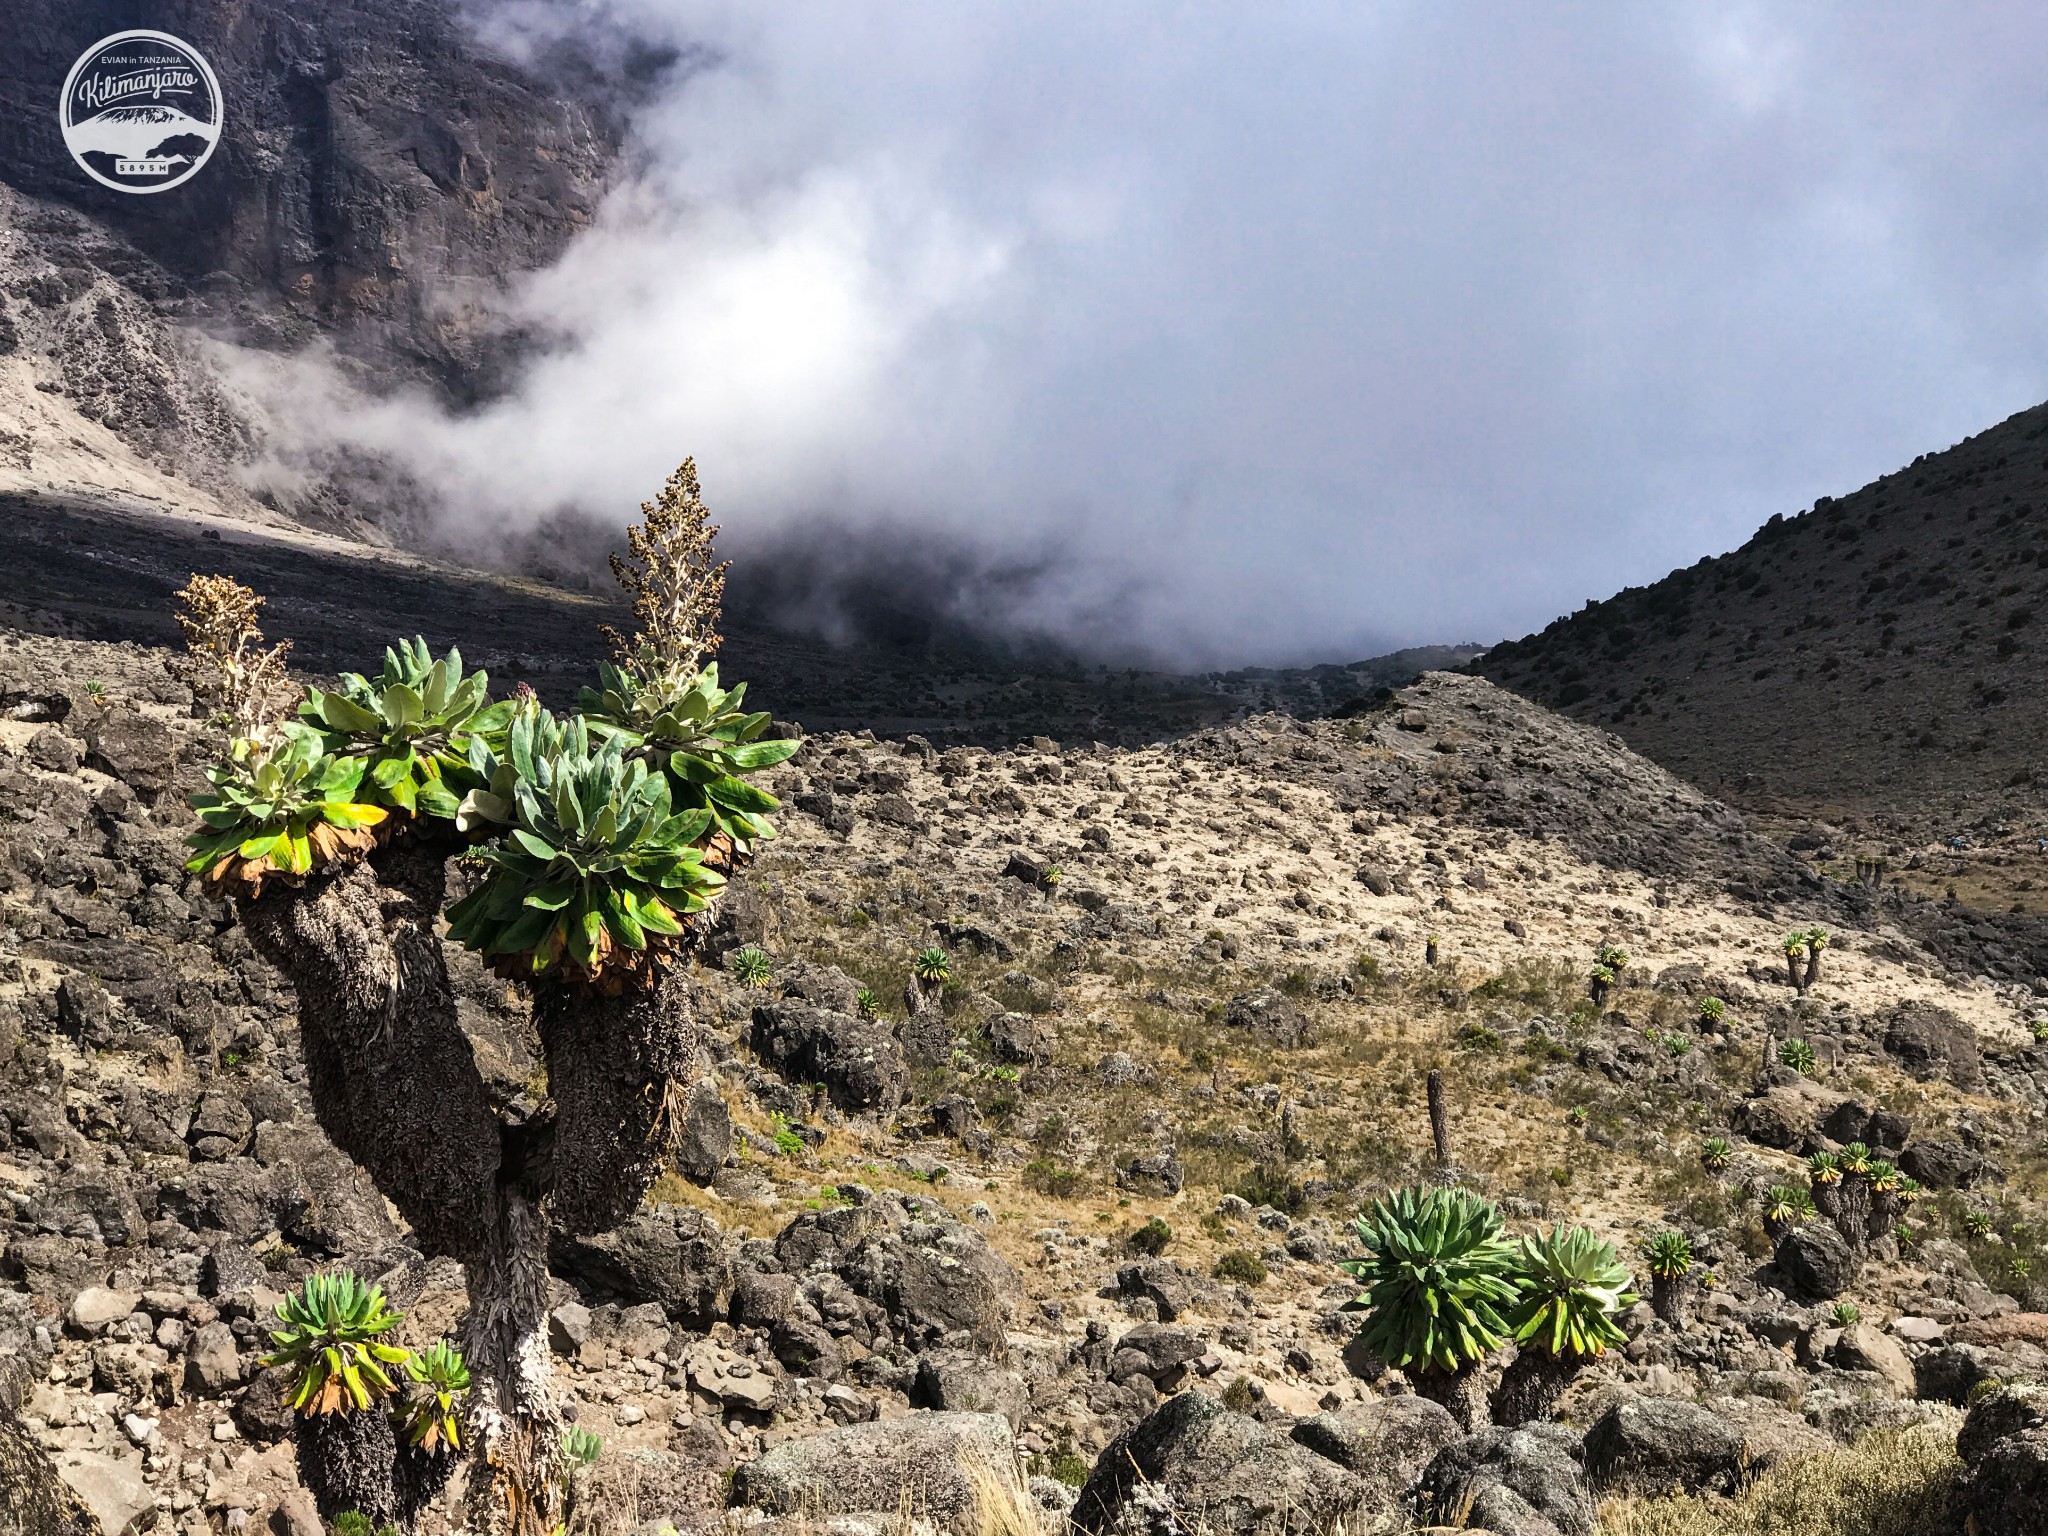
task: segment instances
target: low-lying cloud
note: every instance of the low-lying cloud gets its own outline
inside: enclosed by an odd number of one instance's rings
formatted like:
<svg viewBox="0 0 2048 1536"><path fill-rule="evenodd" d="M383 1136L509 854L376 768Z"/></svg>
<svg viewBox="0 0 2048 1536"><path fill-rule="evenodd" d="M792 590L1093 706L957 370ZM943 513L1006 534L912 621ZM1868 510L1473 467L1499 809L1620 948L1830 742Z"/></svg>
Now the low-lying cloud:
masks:
<svg viewBox="0 0 2048 1536"><path fill-rule="evenodd" d="M1314 4L1174 8L1119 0L1021 5L538 1L477 11L485 38L512 53L562 35L632 37L676 50L680 61L636 114L629 171L588 234L507 298L504 318L555 338L504 400L456 417L414 400L337 401L333 379L301 371L299 425L393 457L438 495L450 527L500 534L578 510L617 520L692 452L735 551L803 548L821 525L839 540L958 552L922 565L1003 573L956 588L957 617L1196 663L1348 658L1406 643L1499 638L1743 539L1763 518L1842 491L2048 395L2048 229L2039 12L2018 4Z"/></svg>

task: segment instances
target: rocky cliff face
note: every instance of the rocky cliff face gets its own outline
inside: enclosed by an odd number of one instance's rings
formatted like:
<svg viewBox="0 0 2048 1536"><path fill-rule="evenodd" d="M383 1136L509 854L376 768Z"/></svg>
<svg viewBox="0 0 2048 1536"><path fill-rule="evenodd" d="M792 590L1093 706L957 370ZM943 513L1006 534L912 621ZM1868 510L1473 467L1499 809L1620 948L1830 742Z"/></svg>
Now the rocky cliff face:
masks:
<svg viewBox="0 0 2048 1536"><path fill-rule="evenodd" d="M152 5L25 0L8 8L8 47L0 63L0 178L24 193L85 212L189 288L195 314L257 344L296 346L324 333L373 372L429 378L460 399L488 386L494 355L478 301L509 274L544 264L591 218L620 127L602 108L595 76L566 62L531 73L494 58L440 0L358 0L301 7L280 0ZM99 187L76 168L58 132L57 101L67 69L100 36L140 25L169 31L202 50L220 78L227 107L223 140L196 180L166 196L134 196Z"/></svg>

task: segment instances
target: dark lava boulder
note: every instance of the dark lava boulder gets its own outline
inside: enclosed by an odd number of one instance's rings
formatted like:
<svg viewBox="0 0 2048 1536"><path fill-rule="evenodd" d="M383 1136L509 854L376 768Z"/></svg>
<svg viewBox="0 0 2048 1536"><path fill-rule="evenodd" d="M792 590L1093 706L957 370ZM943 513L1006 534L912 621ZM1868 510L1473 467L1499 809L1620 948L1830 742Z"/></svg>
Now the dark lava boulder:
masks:
<svg viewBox="0 0 2048 1536"><path fill-rule="evenodd" d="M1490 1428L1445 1447L1430 1464L1416 1499L1427 1522L1492 1531L1502 1536L1591 1536L1595 1529L1595 1506L1582 1463L1584 1450L1579 1436L1561 1424L1541 1423L1514 1430Z"/></svg>
<svg viewBox="0 0 2048 1536"><path fill-rule="evenodd" d="M551 1265L558 1273L585 1281L628 1303L658 1302L670 1318L680 1324L700 1329L726 1317L735 1284L729 1243L714 1220L693 1208L662 1205L639 1212L611 1232L581 1238L557 1233L550 1246Z"/></svg>
<svg viewBox="0 0 2048 1536"><path fill-rule="evenodd" d="M1631 1398L1613 1405L1585 1432L1585 1469L1593 1484L1603 1490L1639 1495L1658 1495L1679 1487L1690 1493L1709 1491L1732 1494L1746 1475L1749 1460L1744 1435L1714 1413L1689 1401L1673 1398Z"/></svg>
<svg viewBox="0 0 2048 1536"><path fill-rule="evenodd" d="M1095 1536L1146 1525L1144 1509L1171 1510L1174 1528L1208 1531L1213 1536L1309 1536L1336 1528L1371 1529L1374 1516L1393 1511L1369 1509L1367 1484L1336 1463L1302 1448L1278 1429L1227 1409L1207 1396L1191 1391L1176 1395L1113 1441L1099 1455L1070 1516L1075 1528Z"/></svg>
<svg viewBox="0 0 2048 1536"><path fill-rule="evenodd" d="M1919 1001L1906 1001L1895 1007L1886 1025L1884 1052L1917 1078L1944 1078L1967 1093L1983 1089L1983 1079L1976 1033L1973 1026L1945 1008Z"/></svg>
<svg viewBox="0 0 2048 1536"><path fill-rule="evenodd" d="M789 1080L823 1084L833 1103L843 1110L891 1113L903 1103L909 1086L909 1072L902 1046L884 1024L796 1001L786 1000L754 1008L751 1043L758 1057Z"/></svg>
<svg viewBox="0 0 2048 1536"><path fill-rule="evenodd" d="M1966 1466L1955 1491L1954 1510L1959 1528L1984 1536L2048 1536L2048 1388L2038 1383L2022 1383L1990 1392L1973 1406L1957 1439L1957 1450Z"/></svg>
<svg viewBox="0 0 2048 1536"><path fill-rule="evenodd" d="M1812 1300L1829 1300L1840 1296L1855 1282L1861 1263L1844 1238L1831 1224L1821 1221L1808 1221L1787 1229L1777 1240L1774 1265L1791 1293Z"/></svg>
<svg viewBox="0 0 2048 1536"><path fill-rule="evenodd" d="M1393 1506L1407 1497L1442 1450L1463 1437L1453 1417L1441 1405L1420 1396L1406 1394L1320 1413L1295 1424L1290 1434L1297 1443L1357 1474L1371 1492L1370 1507Z"/></svg>

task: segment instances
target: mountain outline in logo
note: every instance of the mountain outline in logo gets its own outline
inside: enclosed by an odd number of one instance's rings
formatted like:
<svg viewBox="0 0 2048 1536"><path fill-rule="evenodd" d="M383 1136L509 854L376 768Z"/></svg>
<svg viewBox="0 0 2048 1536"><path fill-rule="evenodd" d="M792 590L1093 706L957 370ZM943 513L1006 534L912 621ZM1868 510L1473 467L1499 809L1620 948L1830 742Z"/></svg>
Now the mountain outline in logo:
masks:
<svg viewBox="0 0 2048 1536"><path fill-rule="evenodd" d="M82 53L67 76L60 101L60 125L67 146L78 165L98 183L118 191L145 194L167 191L188 181L203 167L220 141L224 112L219 82L207 60L189 44L164 32L139 29L108 35Z"/></svg>

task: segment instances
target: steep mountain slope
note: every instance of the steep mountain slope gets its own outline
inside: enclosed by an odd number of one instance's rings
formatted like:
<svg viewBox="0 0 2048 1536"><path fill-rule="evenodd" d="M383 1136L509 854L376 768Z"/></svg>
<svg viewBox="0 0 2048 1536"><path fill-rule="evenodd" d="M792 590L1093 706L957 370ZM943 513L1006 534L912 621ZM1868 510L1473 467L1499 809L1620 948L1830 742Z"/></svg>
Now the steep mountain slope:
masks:
<svg viewBox="0 0 2048 1536"><path fill-rule="evenodd" d="M23 192L89 213L191 286L206 317L259 344L301 344L323 334L379 372L430 378L459 397L475 393L492 363L476 300L511 273L546 264L591 217L620 131L593 76L564 61L540 75L491 57L443 0L355 0L307 7L266 0L228 7L195 2L151 6L23 0L8 7L8 47L0 61L0 178ZM145 25L180 36L207 56L221 80L226 109L222 142L205 172L171 196L130 196L103 188L78 171L60 136L56 105L67 70L89 43L116 30Z"/></svg>
<svg viewBox="0 0 2048 1536"><path fill-rule="evenodd" d="M1488 651L1474 670L1528 697L1617 732L1637 750L1708 789L1748 805L1857 823L1873 851L2009 822L2031 837L2039 820L2048 728L2041 697L2048 615L2048 409L2044 405L1793 518L1774 517L1743 547L1589 606L1539 633Z"/></svg>

